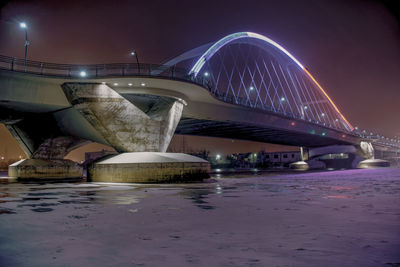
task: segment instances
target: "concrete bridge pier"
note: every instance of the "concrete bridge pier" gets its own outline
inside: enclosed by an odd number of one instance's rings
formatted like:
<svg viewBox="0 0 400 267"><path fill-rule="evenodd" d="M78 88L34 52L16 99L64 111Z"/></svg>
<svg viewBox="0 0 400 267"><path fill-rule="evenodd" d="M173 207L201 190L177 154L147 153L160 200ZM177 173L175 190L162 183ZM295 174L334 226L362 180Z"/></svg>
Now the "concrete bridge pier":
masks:
<svg viewBox="0 0 400 267"><path fill-rule="evenodd" d="M39 113L39 112L34 113L17 111L14 109L0 108L1 113L0 118L0 122L4 124L11 134L15 139L28 158L19 161L9 166L9 176L23 180L26 179L47 179L70 178L79 178L83 176L83 170L80 165L72 161L63 158L72 150L88 141L76 137L68 136L61 132L52 113L46 112Z"/></svg>
<svg viewBox="0 0 400 267"><path fill-rule="evenodd" d="M290 164L290 168L292 169L301 170L308 170L310 167L308 163L307 162L309 158L308 149L305 147L300 147L300 153L301 161L295 162Z"/></svg>
<svg viewBox="0 0 400 267"><path fill-rule="evenodd" d="M0 122L4 123L28 157L9 166L9 176L21 179L58 179L79 178L83 176L83 168L79 164L63 158L72 150L90 141L96 142L111 146L121 154L111 156L93 163L89 168L88 177L90 181L137 182L162 182L171 181L194 180L206 177L209 171L209 163L199 158L181 154L165 153L181 117L185 102L178 98L140 94L140 95L131 94L126 98L105 84L99 83L64 83L59 89L65 99L62 107L53 107L44 109L40 99L34 99L39 102L30 109L21 112L13 107L0 107Z"/></svg>
<svg viewBox="0 0 400 267"><path fill-rule="evenodd" d="M105 84L81 83L66 83L61 86L73 109L79 112L108 144L116 149L121 154L109 156L93 163L88 168L88 180L99 182L122 182L147 183L196 180L208 177L209 169L209 162L196 157L177 153L165 153L181 117L184 106L184 102L180 99L140 94L140 95L131 94L124 97Z"/></svg>
<svg viewBox="0 0 400 267"><path fill-rule="evenodd" d="M23 159L9 166L8 172L8 176L22 180L43 179L77 179L83 177L83 167L73 161L64 159L65 156L72 150L81 145L84 141L76 138L64 136L59 137L46 139L33 154L31 154L29 159ZM11 133L15 134L16 127L12 127ZM21 142L23 139L19 139ZM11 127L8 126L9 130Z"/></svg>
<svg viewBox="0 0 400 267"><path fill-rule="evenodd" d="M129 153L123 153L103 158L95 162L88 167L88 181L101 182L146 183L184 182L201 180L209 177L210 165L207 161L197 157L180 153L146 152L133 152Z"/></svg>
<svg viewBox="0 0 400 267"><path fill-rule="evenodd" d="M63 83L62 88L73 109L79 113L102 138L106 144L111 146L119 152L165 152L174 133L176 127L180 120L184 104L180 101L169 97L153 99L149 95L147 102L142 102L136 105L129 101L107 85L105 84L83 83Z"/></svg>
<svg viewBox="0 0 400 267"><path fill-rule="evenodd" d="M323 147L311 148L301 148L301 153L302 161L293 163L289 166L293 169L301 170L333 168L337 169L340 168L364 168L383 167L387 167L390 165L388 161L374 158L374 149L371 143L362 141L359 146L349 145L335 145Z"/></svg>
<svg viewBox="0 0 400 267"><path fill-rule="evenodd" d="M376 151L371 143L363 141L360 144L359 149L359 153L363 156L364 160L360 161L357 166L359 168L367 168L384 167L388 167L390 166L390 162L386 160L382 159L376 159L375 157ZM381 153L381 156L383 156L383 153Z"/></svg>

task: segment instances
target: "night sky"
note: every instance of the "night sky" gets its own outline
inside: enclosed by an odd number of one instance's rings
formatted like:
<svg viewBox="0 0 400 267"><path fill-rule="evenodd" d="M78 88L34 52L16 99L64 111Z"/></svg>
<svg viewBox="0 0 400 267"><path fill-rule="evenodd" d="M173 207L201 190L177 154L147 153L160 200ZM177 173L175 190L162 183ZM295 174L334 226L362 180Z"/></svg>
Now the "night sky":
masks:
<svg viewBox="0 0 400 267"><path fill-rule="evenodd" d="M327 91L347 118L354 126L391 137L400 136L400 32L398 14L394 10L394 1L354 1L350 0L336 1L307 0L255 1L86 1L20 1L16 0L3 4L1 9L0 28L0 54L22 58L24 54L24 35L17 22L24 21L29 25L29 59L33 60L60 63L105 63L134 61L128 54L133 49L137 51L141 62L152 63L161 63L188 50L219 39L233 32L252 31L269 37L283 46L305 65ZM0 153L16 151L16 144L10 141L5 129L0 126ZM233 143L229 140L224 146L231 147ZM201 146L203 139L198 139ZM173 141L178 144L181 140ZM197 149L193 143L192 148Z"/></svg>

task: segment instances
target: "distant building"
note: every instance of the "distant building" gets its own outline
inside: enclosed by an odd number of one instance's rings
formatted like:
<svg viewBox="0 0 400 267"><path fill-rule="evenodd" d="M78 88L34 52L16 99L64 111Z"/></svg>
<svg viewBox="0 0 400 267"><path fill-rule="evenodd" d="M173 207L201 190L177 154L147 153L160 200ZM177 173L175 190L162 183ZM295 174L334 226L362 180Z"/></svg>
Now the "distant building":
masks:
<svg viewBox="0 0 400 267"><path fill-rule="evenodd" d="M219 157L211 158L210 159L212 166L217 167L244 168L264 168L277 167L288 166L290 163L302 160L301 157L300 151L278 152L269 152L261 151L257 153L236 153L228 155L225 157L221 155L216 155Z"/></svg>
<svg viewBox="0 0 400 267"><path fill-rule="evenodd" d="M273 152L262 154L263 158L266 161L274 162L279 163L290 163L294 162L299 161L301 160L301 156L300 151L291 151L289 152Z"/></svg>

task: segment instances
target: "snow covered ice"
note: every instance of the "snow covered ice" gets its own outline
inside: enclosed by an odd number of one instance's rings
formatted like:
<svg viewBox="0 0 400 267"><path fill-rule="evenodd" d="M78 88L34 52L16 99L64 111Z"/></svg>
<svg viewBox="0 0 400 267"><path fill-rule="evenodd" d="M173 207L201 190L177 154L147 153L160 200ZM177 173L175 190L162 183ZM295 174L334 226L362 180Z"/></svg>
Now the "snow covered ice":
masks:
<svg viewBox="0 0 400 267"><path fill-rule="evenodd" d="M400 266L400 169L369 169L322 172L260 174L255 176L215 177L203 183L150 185L85 183L0 183L0 266L219 266Z"/></svg>

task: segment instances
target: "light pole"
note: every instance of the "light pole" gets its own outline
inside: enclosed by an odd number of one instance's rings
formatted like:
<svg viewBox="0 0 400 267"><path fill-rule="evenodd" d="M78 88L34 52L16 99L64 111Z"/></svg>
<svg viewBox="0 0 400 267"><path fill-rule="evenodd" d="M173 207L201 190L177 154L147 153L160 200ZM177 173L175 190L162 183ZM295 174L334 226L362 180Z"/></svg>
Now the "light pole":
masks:
<svg viewBox="0 0 400 267"><path fill-rule="evenodd" d="M131 56L135 56L137 64L137 66L139 74L140 74L140 66L137 53L136 51L132 51L130 54Z"/></svg>
<svg viewBox="0 0 400 267"><path fill-rule="evenodd" d="M21 22L19 25L21 26L19 27L25 30L25 48L24 65L24 70L26 73L27 67L27 53L29 44L28 37L27 28L27 24L25 22Z"/></svg>

